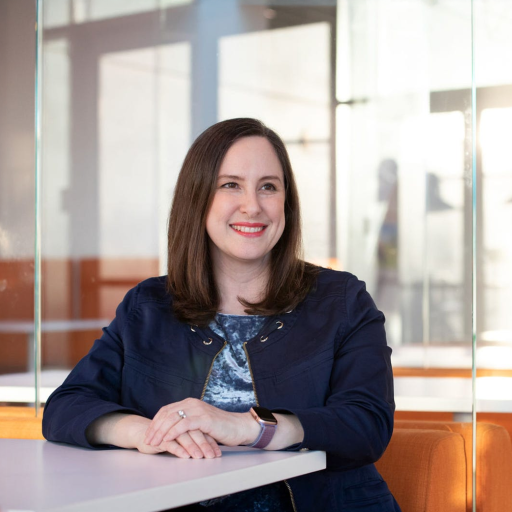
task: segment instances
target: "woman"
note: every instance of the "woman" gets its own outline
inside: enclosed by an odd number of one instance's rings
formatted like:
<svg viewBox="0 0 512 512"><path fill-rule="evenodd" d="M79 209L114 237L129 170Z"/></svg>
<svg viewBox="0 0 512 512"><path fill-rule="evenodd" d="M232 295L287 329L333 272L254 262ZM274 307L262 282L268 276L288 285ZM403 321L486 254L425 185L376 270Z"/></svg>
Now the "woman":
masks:
<svg viewBox="0 0 512 512"><path fill-rule="evenodd" d="M42 429L46 439L93 447L133 447L144 453L168 452L182 458L209 458L221 456L219 445L250 445L263 449L317 449L327 451L327 470L196 505L197 510L319 510L398 511L398 506L373 464L384 452L392 432L394 407L390 351L386 344L383 315L376 308L362 283L350 274L315 267L300 260L301 240L298 194L286 149L277 134L254 119L234 119L218 123L201 134L188 152L177 183L169 222L168 277L150 278L129 291L103 335L46 403Z"/></svg>

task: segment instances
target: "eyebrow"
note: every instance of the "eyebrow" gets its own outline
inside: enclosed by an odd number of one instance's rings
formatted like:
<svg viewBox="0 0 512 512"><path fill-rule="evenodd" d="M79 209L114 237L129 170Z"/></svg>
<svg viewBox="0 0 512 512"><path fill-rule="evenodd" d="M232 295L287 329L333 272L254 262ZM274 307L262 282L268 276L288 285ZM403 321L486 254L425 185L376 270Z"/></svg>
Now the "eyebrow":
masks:
<svg viewBox="0 0 512 512"><path fill-rule="evenodd" d="M229 179L241 181L245 181L246 180L242 177L235 175L220 175L219 174L218 179ZM269 181L267 180L281 181L280 177L279 176L271 175L267 175L269 176L264 176L258 181Z"/></svg>

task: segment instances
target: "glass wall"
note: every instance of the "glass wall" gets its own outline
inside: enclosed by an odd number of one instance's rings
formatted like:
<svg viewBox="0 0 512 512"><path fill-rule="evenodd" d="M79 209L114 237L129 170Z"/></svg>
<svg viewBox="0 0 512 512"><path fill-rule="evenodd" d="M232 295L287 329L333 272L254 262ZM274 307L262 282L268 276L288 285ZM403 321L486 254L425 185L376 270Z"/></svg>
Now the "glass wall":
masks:
<svg viewBox="0 0 512 512"><path fill-rule="evenodd" d="M474 42L476 102L475 116L476 124L475 169L477 188L474 199L476 211L475 229L476 253L475 278L477 289L475 302L476 334L475 364L477 368L475 399L475 410L478 423L487 422L504 425L512 436L512 321L509 308L512 290L512 238L509 233L512 216L512 168L508 158L508 135L512 121L512 70L502 62L512 50L512 5L508 2L474 0ZM477 443L477 457L481 453Z"/></svg>
<svg viewBox="0 0 512 512"><path fill-rule="evenodd" d="M341 130L337 145L339 153L338 216L345 229L340 229L339 253L345 267L364 278L377 303L386 314L388 336L400 366L435 366L439 364L471 368L471 268L472 264L471 197L471 147L472 127L471 80L472 74L471 41L471 5L467 2L406 2L393 0L382 2L347 0L340 3L339 15L347 33L338 41L337 122ZM448 352L458 355L447 360ZM458 351L438 351L450 347Z"/></svg>
<svg viewBox="0 0 512 512"><path fill-rule="evenodd" d="M512 114L512 68L506 64L512 47L512 6L502 0L310 0L265 1L261 0L43 0L42 50L41 227L41 401L58 385L108 324L125 292L142 279L166 272L166 225L174 184L187 149L198 134L218 120L244 116L258 117L284 137L296 173L302 203L306 260L355 273L362 280L386 316L388 340L393 349L398 414L418 412L468 419L476 409L481 419L511 426L512 323L507 307L512 296L512 237L507 235L512 215L512 172L506 155ZM0 346L0 404L34 402L34 65L34 2L27 0L0 3ZM478 366L477 392L473 397L471 383L473 363Z"/></svg>
<svg viewBox="0 0 512 512"><path fill-rule="evenodd" d="M35 38L34 29L35 13L33 1L16 2L0 2L0 403L10 402L13 398L34 401L34 244L35 240L34 225L34 98ZM27 375L23 397L13 396L12 389L18 382L20 375ZM11 374L16 374L15 379L7 376Z"/></svg>
<svg viewBox="0 0 512 512"><path fill-rule="evenodd" d="M222 119L247 116L261 118L284 138L295 169L303 205L306 258L324 265L338 265L336 241L335 147L333 141L335 112L333 108L336 2L267 6L263 2L229 1L132 2L129 7L123 2L64 2L44 1L43 61L42 214L42 365L43 395L66 376L115 313L115 308L129 288L147 277L166 272L166 224L175 181L186 152L195 137L210 125Z"/></svg>

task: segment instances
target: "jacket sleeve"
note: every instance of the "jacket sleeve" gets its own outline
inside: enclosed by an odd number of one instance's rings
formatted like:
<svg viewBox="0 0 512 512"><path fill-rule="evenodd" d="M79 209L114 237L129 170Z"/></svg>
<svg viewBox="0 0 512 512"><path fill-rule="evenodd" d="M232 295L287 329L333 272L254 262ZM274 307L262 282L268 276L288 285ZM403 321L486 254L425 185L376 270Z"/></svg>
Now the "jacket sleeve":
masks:
<svg viewBox="0 0 512 512"><path fill-rule="evenodd" d="M330 379L330 392L324 407L288 411L299 417L304 430L303 443L289 448L294 449L312 449L326 451L330 460L329 466L346 469L363 466L379 459L387 446L393 430L394 401L392 368L390 359L391 349L387 346L384 328L384 316L376 307L370 296L366 291L364 283L352 276L347 283L345 301L342 302L342 314L344 319L338 331L333 364Z"/></svg>
<svg viewBox="0 0 512 512"><path fill-rule="evenodd" d="M121 387L124 353L122 335L136 300L138 288L131 289L117 309L115 318L108 327L104 328L102 337L96 341L88 354L74 368L61 386L54 391L46 402L43 419L43 436L50 441L57 441L92 448L88 442L85 433L88 426L99 417L112 412L122 412L141 415L137 410L121 406Z"/></svg>

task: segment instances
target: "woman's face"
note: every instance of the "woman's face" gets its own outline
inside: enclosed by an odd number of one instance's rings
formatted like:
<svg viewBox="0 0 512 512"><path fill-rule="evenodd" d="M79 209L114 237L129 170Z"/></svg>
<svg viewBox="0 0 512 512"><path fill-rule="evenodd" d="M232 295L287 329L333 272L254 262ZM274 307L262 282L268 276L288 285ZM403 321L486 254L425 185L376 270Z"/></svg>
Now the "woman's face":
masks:
<svg viewBox="0 0 512 512"><path fill-rule="evenodd" d="M215 195L206 220L206 229L211 241L211 247L214 265L227 265L238 262L266 264L271 250L282 235L285 225L285 187L283 170L273 147L266 138L257 136L241 138L233 144L227 152L220 166Z"/></svg>

